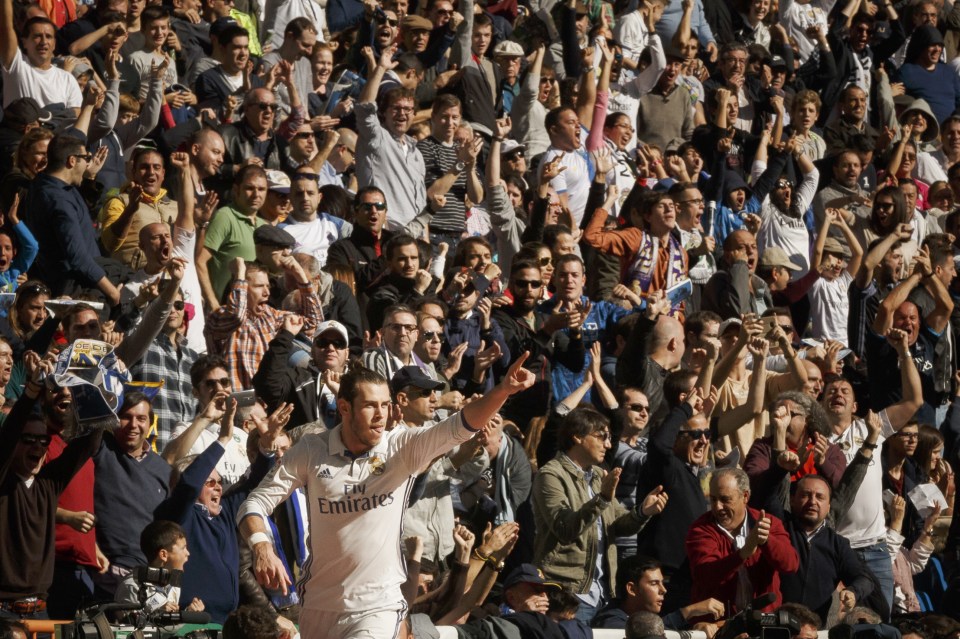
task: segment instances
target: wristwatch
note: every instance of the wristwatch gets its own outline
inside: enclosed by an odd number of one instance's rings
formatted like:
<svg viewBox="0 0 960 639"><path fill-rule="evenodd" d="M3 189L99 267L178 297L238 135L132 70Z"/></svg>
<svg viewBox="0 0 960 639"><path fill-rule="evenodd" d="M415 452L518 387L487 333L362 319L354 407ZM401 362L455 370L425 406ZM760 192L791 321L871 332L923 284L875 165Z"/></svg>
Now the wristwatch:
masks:
<svg viewBox="0 0 960 639"><path fill-rule="evenodd" d="M454 166L454 171L459 174L459 173L463 173L466 167L466 163L462 161L458 161Z"/></svg>

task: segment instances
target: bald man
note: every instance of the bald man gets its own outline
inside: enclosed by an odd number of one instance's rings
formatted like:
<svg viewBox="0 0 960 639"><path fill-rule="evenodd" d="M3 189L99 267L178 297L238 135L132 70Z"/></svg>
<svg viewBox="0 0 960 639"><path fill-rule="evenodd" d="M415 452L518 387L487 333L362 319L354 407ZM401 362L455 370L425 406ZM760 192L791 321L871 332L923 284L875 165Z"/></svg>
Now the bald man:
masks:
<svg viewBox="0 0 960 639"><path fill-rule="evenodd" d="M337 143L330 152L318 173L319 175L318 181L320 186L331 184L342 187L346 186L346 174L351 171L355 163L355 152L357 140L357 134L350 129L342 128L337 130L338 138Z"/></svg>
<svg viewBox="0 0 960 639"><path fill-rule="evenodd" d="M624 350L617 362L616 380L619 385L641 388L648 398L650 405L650 424L658 423L667 415L667 408L663 399L663 380L668 373L680 366L685 350L684 332L682 324L676 319L660 312L669 309L669 304L649 304L645 314L638 317Z"/></svg>

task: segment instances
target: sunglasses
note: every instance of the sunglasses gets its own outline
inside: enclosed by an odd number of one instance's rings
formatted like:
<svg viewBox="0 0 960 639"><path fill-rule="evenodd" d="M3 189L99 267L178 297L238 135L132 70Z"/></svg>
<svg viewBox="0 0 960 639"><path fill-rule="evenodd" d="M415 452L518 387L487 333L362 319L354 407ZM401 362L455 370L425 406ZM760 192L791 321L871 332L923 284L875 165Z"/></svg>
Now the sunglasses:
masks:
<svg viewBox="0 0 960 639"><path fill-rule="evenodd" d="M214 389L218 387L229 388L231 387L231 380L227 377L216 379L211 379L203 380L202 384L209 389Z"/></svg>
<svg viewBox="0 0 960 639"><path fill-rule="evenodd" d="M416 387L409 387L404 391L410 400L431 396L435 391L431 389L423 389Z"/></svg>
<svg viewBox="0 0 960 639"><path fill-rule="evenodd" d="M37 283L33 283L20 287L17 291L18 294L36 294L49 296L51 293L49 288L42 284Z"/></svg>
<svg viewBox="0 0 960 639"><path fill-rule="evenodd" d="M680 434L687 436L694 440L705 438L709 440L710 436L710 429L699 429L697 430L692 430L680 431Z"/></svg>
<svg viewBox="0 0 960 639"><path fill-rule="evenodd" d="M419 328L415 325L410 325L398 323L392 323L388 325L390 329L398 333L415 333Z"/></svg>
<svg viewBox="0 0 960 639"><path fill-rule="evenodd" d="M538 261L539 266L544 267L551 265L552 261L552 257L541 257Z"/></svg>
<svg viewBox="0 0 960 639"><path fill-rule="evenodd" d="M377 22L380 24L386 24L392 27L398 26L398 19L390 18L385 15L377 15Z"/></svg>
<svg viewBox="0 0 960 639"><path fill-rule="evenodd" d="M269 103L261 102L250 106L256 106L262 111L270 111L275 112L277 109L277 105L274 103Z"/></svg>
<svg viewBox="0 0 960 639"><path fill-rule="evenodd" d="M173 308L178 311L183 311L185 307L185 302L181 300L178 300L173 302Z"/></svg>
<svg viewBox="0 0 960 639"><path fill-rule="evenodd" d="M333 340L322 338L318 338L314 343L316 347L322 349L326 349L332 346L338 350L342 350L347 348L347 344L343 340L333 339Z"/></svg>
<svg viewBox="0 0 960 639"><path fill-rule="evenodd" d="M386 211L387 205L383 202L363 202L358 206L363 210L368 211L372 210L381 211Z"/></svg>
<svg viewBox="0 0 960 639"><path fill-rule="evenodd" d="M293 139L299 140L303 140L310 139L315 137L312 132L302 132L294 135Z"/></svg>
<svg viewBox="0 0 960 639"><path fill-rule="evenodd" d="M18 440L28 446L40 444L44 447L48 447L52 439L50 435L28 434L21 434Z"/></svg>
<svg viewBox="0 0 960 639"><path fill-rule="evenodd" d="M437 15L444 16L451 16L455 13L454 12L453 10L438 10L440 9L436 10Z"/></svg>
<svg viewBox="0 0 960 639"><path fill-rule="evenodd" d="M424 340L429 342L433 341L437 341L442 343L444 341L444 337L442 333L438 331L426 331L422 333Z"/></svg>
<svg viewBox="0 0 960 639"><path fill-rule="evenodd" d="M544 285L541 280L516 280L513 285L517 288L540 288Z"/></svg>
<svg viewBox="0 0 960 639"><path fill-rule="evenodd" d="M636 403L627 405L628 410L639 413L649 413L649 405Z"/></svg>
<svg viewBox="0 0 960 639"><path fill-rule="evenodd" d="M776 183L776 188L781 189L786 188L790 188L793 186L792 182L791 182L787 180L781 180Z"/></svg>
<svg viewBox="0 0 960 639"><path fill-rule="evenodd" d="M223 482L222 478L220 479L209 478L204 482L204 486L207 487L212 488L216 486L222 486Z"/></svg>

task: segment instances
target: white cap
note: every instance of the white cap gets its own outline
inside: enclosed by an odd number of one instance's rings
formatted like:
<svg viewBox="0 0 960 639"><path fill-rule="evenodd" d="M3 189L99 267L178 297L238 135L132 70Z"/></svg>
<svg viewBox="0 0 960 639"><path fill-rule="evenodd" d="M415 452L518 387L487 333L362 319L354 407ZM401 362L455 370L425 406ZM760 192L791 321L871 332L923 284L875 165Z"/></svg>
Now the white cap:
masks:
<svg viewBox="0 0 960 639"><path fill-rule="evenodd" d="M346 327L342 324L334 320L329 320L321 323L317 328L314 334L314 340L318 338L324 333L331 330L338 332L349 345L349 336Z"/></svg>

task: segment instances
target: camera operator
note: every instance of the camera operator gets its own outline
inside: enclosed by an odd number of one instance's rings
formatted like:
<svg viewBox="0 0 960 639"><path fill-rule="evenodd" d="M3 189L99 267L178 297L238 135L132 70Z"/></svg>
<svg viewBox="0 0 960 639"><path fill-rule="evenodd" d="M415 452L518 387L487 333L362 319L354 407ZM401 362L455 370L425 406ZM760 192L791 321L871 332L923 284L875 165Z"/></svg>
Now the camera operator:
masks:
<svg viewBox="0 0 960 639"><path fill-rule="evenodd" d="M736 468L725 468L715 471L710 482L710 510L694 522L687 534L686 548L691 570L693 600L713 597L731 604L730 614L738 612L750 604L750 600L766 593L773 593L776 599L763 610L773 610L782 603L780 588L780 574L797 571L799 559L780 520L765 513L747 507L750 493L749 478L743 470Z"/></svg>
<svg viewBox="0 0 960 639"><path fill-rule="evenodd" d="M183 571L190 555L184 530L173 521L158 520L149 524L140 534L140 548L148 560L148 568L159 577L155 579L142 579L137 570L126 577L118 587L115 597L116 602L134 604L146 601L145 612L178 612L180 608L180 590L178 579L164 585L155 582L169 581L161 576L172 571ZM205 608L202 601L195 597L183 610L201 611Z"/></svg>

